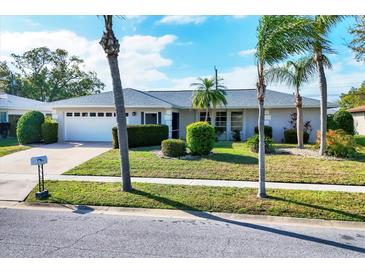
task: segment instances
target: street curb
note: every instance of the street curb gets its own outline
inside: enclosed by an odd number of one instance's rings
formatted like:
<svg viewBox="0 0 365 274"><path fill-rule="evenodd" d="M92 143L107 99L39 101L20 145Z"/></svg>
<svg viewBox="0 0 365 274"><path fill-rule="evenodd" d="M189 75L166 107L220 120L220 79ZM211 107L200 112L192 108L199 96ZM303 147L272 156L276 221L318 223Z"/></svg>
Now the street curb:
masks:
<svg viewBox="0 0 365 274"><path fill-rule="evenodd" d="M17 202L8 202L0 201L0 208L32 210L47 210L69 212L84 214L92 213L93 214L103 214L125 216L153 217L164 218L200 219L225 222L237 222L258 223L276 225L307 226L316 227L325 227L343 229L365 230L365 222L342 221L315 219L310 219L290 217L271 216L228 213L223 213L196 211L184 210L162 209L136 208L101 206L82 206L66 204L39 203Z"/></svg>

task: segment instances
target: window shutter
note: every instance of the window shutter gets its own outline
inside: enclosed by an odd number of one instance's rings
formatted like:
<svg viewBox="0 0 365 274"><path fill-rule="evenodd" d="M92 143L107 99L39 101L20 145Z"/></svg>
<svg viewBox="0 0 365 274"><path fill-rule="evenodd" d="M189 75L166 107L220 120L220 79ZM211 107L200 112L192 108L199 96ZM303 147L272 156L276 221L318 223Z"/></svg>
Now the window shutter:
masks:
<svg viewBox="0 0 365 274"><path fill-rule="evenodd" d="M158 112L158 124L161 124L161 112Z"/></svg>
<svg viewBox="0 0 365 274"><path fill-rule="evenodd" d="M144 124L144 112L141 112L141 124Z"/></svg>

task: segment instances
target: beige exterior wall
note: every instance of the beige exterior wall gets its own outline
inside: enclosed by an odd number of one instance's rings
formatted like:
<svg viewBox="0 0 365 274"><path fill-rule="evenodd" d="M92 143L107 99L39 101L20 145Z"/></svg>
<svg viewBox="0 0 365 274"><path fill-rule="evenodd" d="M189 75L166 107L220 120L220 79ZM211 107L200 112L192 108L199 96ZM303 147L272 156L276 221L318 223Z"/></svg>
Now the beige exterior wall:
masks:
<svg viewBox="0 0 365 274"><path fill-rule="evenodd" d="M356 133L361 135L365 135L365 112L358 112L356 113L352 113L352 114L354 121L354 125Z"/></svg>

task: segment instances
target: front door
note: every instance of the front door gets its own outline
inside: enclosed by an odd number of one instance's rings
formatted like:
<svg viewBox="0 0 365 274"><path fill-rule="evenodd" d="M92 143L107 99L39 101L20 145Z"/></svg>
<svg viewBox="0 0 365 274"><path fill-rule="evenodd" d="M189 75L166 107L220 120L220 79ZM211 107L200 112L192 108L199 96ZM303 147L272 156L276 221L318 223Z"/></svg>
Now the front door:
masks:
<svg viewBox="0 0 365 274"><path fill-rule="evenodd" d="M172 138L174 139L178 139L179 137L179 113L175 112L173 112L172 115Z"/></svg>

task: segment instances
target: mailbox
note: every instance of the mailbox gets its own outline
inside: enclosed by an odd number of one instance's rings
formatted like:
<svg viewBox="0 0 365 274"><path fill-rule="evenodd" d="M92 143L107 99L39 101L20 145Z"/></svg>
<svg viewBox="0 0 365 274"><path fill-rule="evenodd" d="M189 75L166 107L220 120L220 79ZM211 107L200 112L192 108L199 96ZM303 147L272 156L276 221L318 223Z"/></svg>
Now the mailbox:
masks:
<svg viewBox="0 0 365 274"><path fill-rule="evenodd" d="M48 159L47 156L35 156L37 157L32 157L31 160L31 165L43 165L47 163L48 163Z"/></svg>
<svg viewBox="0 0 365 274"><path fill-rule="evenodd" d="M36 156L31 158L31 165L37 165L38 167L38 174L39 190L35 195L37 199L47 198L48 196L48 192L44 187L44 170L43 165L48 163L48 159L47 156L43 155L45 156Z"/></svg>

